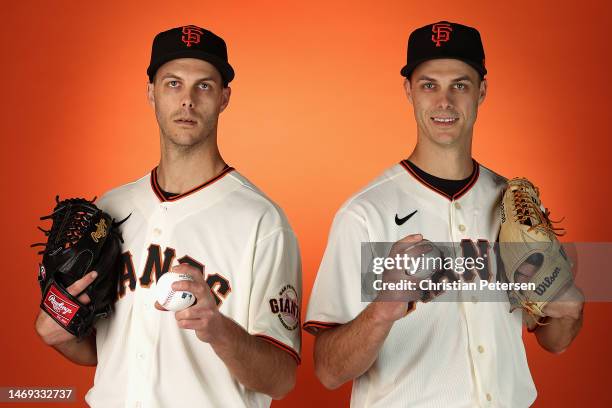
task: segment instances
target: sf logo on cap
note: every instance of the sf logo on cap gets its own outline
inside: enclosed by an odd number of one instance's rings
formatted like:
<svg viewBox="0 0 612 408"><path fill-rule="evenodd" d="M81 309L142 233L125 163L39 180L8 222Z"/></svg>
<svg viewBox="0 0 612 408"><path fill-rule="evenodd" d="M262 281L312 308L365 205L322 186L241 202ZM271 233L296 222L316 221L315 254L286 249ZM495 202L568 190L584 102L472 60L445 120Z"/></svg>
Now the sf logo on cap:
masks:
<svg viewBox="0 0 612 408"><path fill-rule="evenodd" d="M202 29L196 26L188 25L190 26L183 26L182 31L183 35L181 39L187 46L187 47L191 47L192 44L197 44L200 42L200 38L203 33Z"/></svg>
<svg viewBox="0 0 612 408"><path fill-rule="evenodd" d="M440 47L442 45L439 43L449 41L450 37L450 33L452 29L451 25L447 23L437 23L432 26L432 31L435 35L432 35L432 42L436 43L436 47Z"/></svg>

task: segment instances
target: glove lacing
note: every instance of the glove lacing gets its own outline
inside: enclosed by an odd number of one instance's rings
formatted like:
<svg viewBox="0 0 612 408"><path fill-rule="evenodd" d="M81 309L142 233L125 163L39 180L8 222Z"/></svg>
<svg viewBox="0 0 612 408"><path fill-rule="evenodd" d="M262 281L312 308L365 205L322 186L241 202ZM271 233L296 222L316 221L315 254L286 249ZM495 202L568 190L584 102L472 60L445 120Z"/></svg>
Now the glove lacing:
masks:
<svg viewBox="0 0 612 408"><path fill-rule="evenodd" d="M46 243L36 243L31 245L31 247L42 246L46 248L37 254L43 254L46 252L56 253L58 251L70 248L77 244L91 224L93 218L97 211L96 207L91 204L95 201L95 197L93 200L75 199L68 199L63 201L61 206L55 208L52 214L39 218L42 220L52 219L54 220L51 230L45 230L42 228L38 227L45 235L52 238ZM60 205L59 196L56 196L56 203ZM62 220L61 224L58 220Z"/></svg>
<svg viewBox="0 0 612 408"><path fill-rule="evenodd" d="M537 203L532 199L532 195L528 191L527 187L518 185L512 188L514 200L515 214L516 220L521 224L530 226L528 232L535 229L547 234L553 234L557 236L563 236L566 232L564 228L552 226L561 222L564 220L554 221L549 218L550 214L549 209L541 210L539 200L539 191L537 187L532 186L536 194Z"/></svg>

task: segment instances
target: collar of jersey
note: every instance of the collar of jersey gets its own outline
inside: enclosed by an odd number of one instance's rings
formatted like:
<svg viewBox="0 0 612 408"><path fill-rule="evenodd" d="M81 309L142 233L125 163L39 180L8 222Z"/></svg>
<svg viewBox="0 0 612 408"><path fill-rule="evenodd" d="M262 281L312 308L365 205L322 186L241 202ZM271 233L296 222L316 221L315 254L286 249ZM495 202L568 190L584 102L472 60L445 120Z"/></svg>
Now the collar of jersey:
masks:
<svg viewBox="0 0 612 408"><path fill-rule="evenodd" d="M170 198L166 199L163 193L161 188L158 183L156 171L157 169L157 165L151 172L150 178L151 186L154 192L158 199L162 202L171 202L179 200L200 190L204 188L209 186L222 178L230 172L234 170L234 168L230 166L226 166L221 172L221 173L200 185L184 193L174 196Z"/></svg>
<svg viewBox="0 0 612 408"><path fill-rule="evenodd" d="M473 159L472 159L475 170L471 178L467 184L460 190L452 196L447 194L441 190L434 186L430 184L416 173L410 166L406 160L402 160L400 163L409 174L413 177L419 182L428 188L448 199L452 201L458 199L469 191L475 184L478 179L479 175L479 171L480 165Z"/></svg>

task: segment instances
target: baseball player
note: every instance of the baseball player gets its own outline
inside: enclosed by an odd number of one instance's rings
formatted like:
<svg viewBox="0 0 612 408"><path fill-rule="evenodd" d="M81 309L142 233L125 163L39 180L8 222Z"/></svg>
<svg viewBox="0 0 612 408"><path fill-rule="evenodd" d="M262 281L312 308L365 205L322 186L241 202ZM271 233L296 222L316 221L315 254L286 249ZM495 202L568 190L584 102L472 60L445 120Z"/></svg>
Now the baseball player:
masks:
<svg viewBox="0 0 612 408"><path fill-rule="evenodd" d="M394 242L390 256L399 252L397 248L415 245L425 239L435 242L460 243L462 249L488 255L500 231L499 206L505 179L475 161L471 154L473 130L478 108L485 98L487 90L484 50L477 29L443 21L416 29L409 37L406 65L401 71L407 96L412 105L417 126L417 144L408 158L393 166L348 200L336 214L307 310L305 329L316 335L314 355L317 376L327 388L333 389L353 379L351 407L526 407L533 403L537 394L530 373L521 336L523 317L518 309L511 314L506 292L503 302L481 302L477 297L464 299L464 292L441 291L434 301L416 303L400 300L385 302L362 302L361 243ZM567 307L549 306L546 325L532 327L539 343L552 352L562 352L578 333L582 320L582 302L576 302ZM494 264L485 269L480 279L495 281Z"/></svg>
<svg viewBox="0 0 612 408"><path fill-rule="evenodd" d="M213 33L197 26L183 26L160 33L154 38L148 76L148 99L155 112L160 132L161 156L158 166L142 178L108 192L97 204L117 220L132 214L123 226L122 269L114 315L97 323L95 335L79 342L42 313L35 324L41 337L71 360L80 364L97 365L94 384L85 397L91 407L167 407L190 406L219 407L268 407L272 398L282 398L294 387L296 367L300 360L300 332L301 262L296 238L282 210L244 177L222 159L217 142L218 116L228 106L234 72L228 61L225 42ZM156 282L168 271L190 274L194 281L174 282L174 289L191 291L197 299L195 305L178 312L161 311L154 294ZM96 278L92 271L68 290L77 295Z"/></svg>

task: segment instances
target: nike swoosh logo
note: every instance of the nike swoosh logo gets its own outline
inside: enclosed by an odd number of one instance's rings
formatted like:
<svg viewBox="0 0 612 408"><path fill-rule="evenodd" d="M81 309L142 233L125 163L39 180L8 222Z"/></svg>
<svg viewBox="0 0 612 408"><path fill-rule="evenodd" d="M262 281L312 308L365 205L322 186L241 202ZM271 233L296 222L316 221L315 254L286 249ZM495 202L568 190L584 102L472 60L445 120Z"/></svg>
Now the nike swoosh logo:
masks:
<svg viewBox="0 0 612 408"><path fill-rule="evenodd" d="M395 219L395 223L399 226L401 226L402 225L414 215L417 213L417 210L414 211L408 215L400 219L396 213Z"/></svg>

